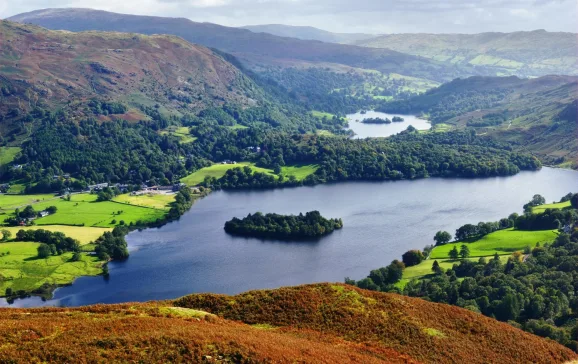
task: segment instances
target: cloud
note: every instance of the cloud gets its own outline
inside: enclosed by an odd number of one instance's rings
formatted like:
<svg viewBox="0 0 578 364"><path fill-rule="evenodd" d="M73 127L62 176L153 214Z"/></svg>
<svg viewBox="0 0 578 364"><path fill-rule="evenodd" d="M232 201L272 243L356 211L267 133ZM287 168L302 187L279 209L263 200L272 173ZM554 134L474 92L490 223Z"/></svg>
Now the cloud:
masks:
<svg viewBox="0 0 578 364"><path fill-rule="evenodd" d="M87 7L111 11L148 15L186 17L196 21L212 22L232 26L275 23L295 25L310 25L338 32L365 32L378 33L411 32L430 32L437 33L450 32L471 33L489 31L506 31L545 29L553 31L578 32L578 27L575 20L578 15L578 3L574 0L123 0L29 0L21 2L10 0L0 0L0 18L41 8L58 7Z"/></svg>

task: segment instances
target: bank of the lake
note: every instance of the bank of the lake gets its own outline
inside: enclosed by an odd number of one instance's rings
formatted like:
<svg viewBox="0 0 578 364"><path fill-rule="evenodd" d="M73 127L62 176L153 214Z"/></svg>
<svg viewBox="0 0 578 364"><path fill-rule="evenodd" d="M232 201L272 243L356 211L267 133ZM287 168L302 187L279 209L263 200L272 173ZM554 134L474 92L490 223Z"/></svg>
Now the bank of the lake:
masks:
<svg viewBox="0 0 578 364"><path fill-rule="evenodd" d="M411 115L391 114L373 111L368 111L363 114L360 112L353 114L346 115L349 125L349 127L355 134L354 138L358 138L361 139L369 137L386 137L397 134L407 129L407 127L411 125L418 130L429 130L431 127L430 121ZM405 120L401 122L393 122L389 124L369 124L360 122L365 119L375 118L386 119L392 119L396 116L400 116Z"/></svg>
<svg viewBox="0 0 578 364"><path fill-rule="evenodd" d="M408 250L430 244L437 230L455 231L458 226L475 221L492 221L514 212L522 212L520 207L538 192L551 202L576 189L578 171L545 168L537 172L522 172L515 176L480 179L448 179L434 178L412 181L380 182L354 182L261 191L215 192L198 202L178 220L159 228L131 232L127 237L131 257L125 262L113 262L109 264L110 278L82 277L71 286L58 289L53 300L44 303L38 298L16 301L14 306L63 305L75 306L97 303L108 303L173 298L195 292L237 293L249 290L324 281L342 281L347 276L356 279L365 277L369 269L384 266ZM315 209L325 215L343 217L344 228L316 242L308 243L281 242L229 236L223 229L224 221L256 211L292 214Z"/></svg>

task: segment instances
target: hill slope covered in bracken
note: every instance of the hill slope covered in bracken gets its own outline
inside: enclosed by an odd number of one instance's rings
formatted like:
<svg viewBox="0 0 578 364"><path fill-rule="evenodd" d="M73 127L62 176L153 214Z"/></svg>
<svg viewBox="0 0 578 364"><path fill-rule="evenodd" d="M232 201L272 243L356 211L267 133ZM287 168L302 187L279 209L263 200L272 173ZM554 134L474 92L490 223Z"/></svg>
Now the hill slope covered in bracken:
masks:
<svg viewBox="0 0 578 364"><path fill-rule="evenodd" d="M451 363L455 362L484 363L512 362L561 363L577 358L575 353L551 341L542 339L505 324L463 309L402 296L362 290L341 284L317 284L305 286L250 292L234 296L206 294L188 296L177 300L139 304L101 305L77 308L0 309L0 360L59 362L64 361L187 361L280 362Z"/></svg>
<svg viewBox="0 0 578 364"><path fill-rule="evenodd" d="M90 99L97 98L102 101L119 102L151 107L158 103L168 110L194 112L228 102L246 106L255 105L262 96L257 87L234 66L208 48L191 44L178 37L161 35L147 36L137 34L90 32L75 33L62 31L51 31L43 28L0 20L0 113L7 120L19 117L36 108L55 109L61 108L82 114L82 109ZM121 110L118 117L128 120L137 120L145 117L137 110Z"/></svg>

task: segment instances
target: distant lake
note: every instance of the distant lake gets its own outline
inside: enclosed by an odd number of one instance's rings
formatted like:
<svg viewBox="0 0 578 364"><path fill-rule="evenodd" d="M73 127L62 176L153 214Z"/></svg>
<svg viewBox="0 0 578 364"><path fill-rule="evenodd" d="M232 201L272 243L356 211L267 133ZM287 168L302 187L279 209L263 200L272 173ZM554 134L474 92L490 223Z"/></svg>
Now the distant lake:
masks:
<svg viewBox="0 0 578 364"><path fill-rule="evenodd" d="M328 281L343 282L344 278L362 279L373 269L385 266L409 249L420 249L433 242L432 238L438 229L453 232L462 224L498 220L514 212L521 213L523 205L537 193L542 194L549 203L570 192L578 192L578 171L544 168L536 172L522 172L515 176L480 179L448 179L434 178L411 181L379 182L353 182L261 191L216 192L199 201L177 221L158 228L132 232L127 237L131 254L127 262L109 263L110 279L95 277L80 278L71 286L58 289L53 300L44 303L38 298L19 300L12 306L68 305L73 306L101 303L170 299L197 292L210 292L232 294L250 290ZM223 229L225 221L259 211L292 214L318 209L326 217L343 218L345 228L315 242L284 242L235 237L226 234Z"/></svg>
<svg viewBox="0 0 578 364"><path fill-rule="evenodd" d="M430 122L426 120L420 119L413 115L390 114L373 111L368 111L364 114L358 113L346 115L349 123L349 128L355 132L354 138L381 137L386 137L397 134L405 130L410 125L419 130L429 130L431 126ZM388 118L391 120L394 116L401 116L405 120L402 122L393 122L390 124L365 124L360 121L370 118L379 118L383 119Z"/></svg>

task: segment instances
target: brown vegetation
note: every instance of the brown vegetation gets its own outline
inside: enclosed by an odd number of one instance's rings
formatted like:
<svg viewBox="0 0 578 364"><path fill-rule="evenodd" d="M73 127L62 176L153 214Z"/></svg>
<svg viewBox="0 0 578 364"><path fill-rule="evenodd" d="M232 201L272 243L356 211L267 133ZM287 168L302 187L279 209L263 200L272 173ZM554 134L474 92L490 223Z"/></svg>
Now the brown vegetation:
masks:
<svg viewBox="0 0 578 364"><path fill-rule="evenodd" d="M476 363L507 362L561 363L577 358L575 354L554 342L538 338L507 325L462 309L391 294L366 291L343 285L321 284L264 291L254 291L235 296L206 294L188 296L172 302L154 302L142 304L100 305L78 308L0 309L0 362L101 362L106 361L181 362L220 361L243 362L310 362L343 363L350 362L429 363L460 362Z"/></svg>

